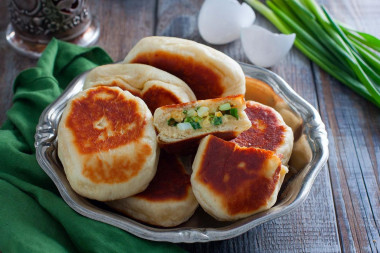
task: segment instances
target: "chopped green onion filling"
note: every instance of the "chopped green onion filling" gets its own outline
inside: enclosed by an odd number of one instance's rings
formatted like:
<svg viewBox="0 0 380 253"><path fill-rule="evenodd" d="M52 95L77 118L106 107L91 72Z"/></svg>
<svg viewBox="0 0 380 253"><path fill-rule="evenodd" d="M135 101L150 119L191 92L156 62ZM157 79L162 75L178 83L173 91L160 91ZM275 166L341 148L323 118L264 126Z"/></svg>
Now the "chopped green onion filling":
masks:
<svg viewBox="0 0 380 253"><path fill-rule="evenodd" d="M177 126L177 128L181 130L196 129L201 129L203 124L203 120L208 120L213 125L221 125L223 122L222 116L226 115L230 115L239 120L238 109L233 107L232 107L231 103L224 103L218 107L216 112L209 112L209 107L203 106L199 106L194 109L183 110L183 113L185 116L181 123L177 121L173 118L171 118L166 122L170 126ZM205 124L204 126L206 127L209 125Z"/></svg>

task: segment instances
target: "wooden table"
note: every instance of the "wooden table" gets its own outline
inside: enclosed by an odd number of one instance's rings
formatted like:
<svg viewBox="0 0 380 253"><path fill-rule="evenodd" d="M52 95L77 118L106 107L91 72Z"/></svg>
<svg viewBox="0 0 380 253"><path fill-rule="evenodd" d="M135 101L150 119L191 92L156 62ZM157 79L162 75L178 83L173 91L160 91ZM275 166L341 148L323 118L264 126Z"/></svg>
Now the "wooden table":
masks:
<svg viewBox="0 0 380 253"><path fill-rule="evenodd" d="M189 251L232 252L287 252L330 252L379 251L380 243L380 110L354 93L323 71L294 48L286 58L270 69L281 76L303 97L319 111L328 131L330 155L328 163L318 176L306 201L290 214L261 225L240 236L229 240L199 244L180 245ZM174 36L204 42L200 37L197 27L197 15L203 1L178 0L152 1L131 0L130 1L91 1L92 12L97 15L101 23L101 34L98 45L104 48L115 61L122 60L135 43L145 36L153 35ZM12 82L20 71L35 65L36 61L24 57L14 52L5 42L5 30L10 18L6 10L6 1L0 1L0 15L7 18L0 18L0 124L5 120L7 109L12 105ZM380 1L368 0L340 0L332 1L321 1L335 18L363 31L380 37ZM240 40L227 45L214 47L239 61L249 62L243 52ZM256 23L274 31L274 27L257 13Z"/></svg>

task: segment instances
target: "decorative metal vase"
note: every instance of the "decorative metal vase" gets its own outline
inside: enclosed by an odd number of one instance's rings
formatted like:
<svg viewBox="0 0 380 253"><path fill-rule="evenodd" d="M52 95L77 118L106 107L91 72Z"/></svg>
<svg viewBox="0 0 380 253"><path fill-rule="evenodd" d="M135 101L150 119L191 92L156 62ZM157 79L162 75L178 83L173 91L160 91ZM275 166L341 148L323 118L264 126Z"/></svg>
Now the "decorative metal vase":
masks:
<svg viewBox="0 0 380 253"><path fill-rule="evenodd" d="M91 14L89 9L85 0L9 0L10 23L7 28L6 35L7 40L11 46L19 52L32 57L39 57L46 45L53 37L80 45L87 46L94 44L97 40L99 36L99 24Z"/></svg>

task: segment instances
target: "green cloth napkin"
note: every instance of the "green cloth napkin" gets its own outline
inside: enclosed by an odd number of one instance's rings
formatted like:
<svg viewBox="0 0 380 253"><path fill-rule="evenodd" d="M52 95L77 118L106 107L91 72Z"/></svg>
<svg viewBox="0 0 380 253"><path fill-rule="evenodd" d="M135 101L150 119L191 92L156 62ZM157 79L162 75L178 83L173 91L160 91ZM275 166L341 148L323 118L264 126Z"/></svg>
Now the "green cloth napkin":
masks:
<svg viewBox="0 0 380 253"><path fill-rule="evenodd" d="M13 106L7 113L7 118L0 131L0 249L3 253L12 252L153 252L181 251L179 247L174 244L153 242L141 239L117 228L82 216L71 209L60 196L57 189L53 183L36 162L34 143L35 128L43 109L55 100L61 93L72 79L81 73L102 64L112 63L112 59L100 48L84 48L53 39L45 50L36 67L24 71L15 79Z"/></svg>

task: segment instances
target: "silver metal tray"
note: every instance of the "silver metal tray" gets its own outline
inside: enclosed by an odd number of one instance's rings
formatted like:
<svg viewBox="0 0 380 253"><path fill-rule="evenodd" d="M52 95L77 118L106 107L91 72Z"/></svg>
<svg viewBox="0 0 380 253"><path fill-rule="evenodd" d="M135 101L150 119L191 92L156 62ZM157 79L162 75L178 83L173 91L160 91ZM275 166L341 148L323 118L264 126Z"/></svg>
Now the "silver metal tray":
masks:
<svg viewBox="0 0 380 253"><path fill-rule="evenodd" d="M53 180L66 203L77 212L85 216L120 228L139 237L156 241L181 242L203 242L227 239L237 236L253 228L258 225L286 214L290 212L302 203L306 198L316 177L328 159L328 143L326 130L317 111L294 91L282 78L270 71L251 65L240 63L246 75L263 81L270 85L277 94L287 103L294 113L302 118L302 133L306 138L311 151L311 160L284 183L275 206L268 210L234 222L220 222L208 215L199 207L191 219L185 223L173 228L165 228L150 226L117 213L101 203L84 198L74 192L67 181L63 168L57 156L57 129L60 118L68 100L82 90L83 85L87 72L80 75L72 82L58 99L44 110L40 117L36 130L35 143L37 161L49 177Z"/></svg>

